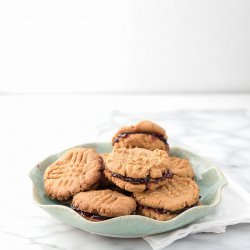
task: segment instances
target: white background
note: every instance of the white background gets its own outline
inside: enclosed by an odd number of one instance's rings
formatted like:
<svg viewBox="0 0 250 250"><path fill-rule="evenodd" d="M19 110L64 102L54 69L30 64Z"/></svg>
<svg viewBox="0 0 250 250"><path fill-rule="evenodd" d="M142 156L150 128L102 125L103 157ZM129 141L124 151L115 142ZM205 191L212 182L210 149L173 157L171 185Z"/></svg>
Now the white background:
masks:
<svg viewBox="0 0 250 250"><path fill-rule="evenodd" d="M245 92L250 91L250 1L237 0L208 0L174 1L132 0L122 1L118 0L64 1L10 0L6 1L0 0L0 93L6 93L13 92L18 93L22 92L39 93L43 92L86 93L92 92L105 93L126 92L130 93L215 92Z"/></svg>

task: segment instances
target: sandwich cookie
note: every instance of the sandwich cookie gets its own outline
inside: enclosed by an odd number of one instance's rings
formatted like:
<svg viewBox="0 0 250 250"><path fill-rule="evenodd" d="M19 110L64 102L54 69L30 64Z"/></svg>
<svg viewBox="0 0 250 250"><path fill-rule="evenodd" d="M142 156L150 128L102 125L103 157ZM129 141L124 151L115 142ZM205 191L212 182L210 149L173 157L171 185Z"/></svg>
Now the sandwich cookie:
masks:
<svg viewBox="0 0 250 250"><path fill-rule="evenodd" d="M73 198L71 207L78 213L85 218L92 221L96 222L101 221L119 216L130 215L134 213L136 209L136 203L134 199L126 196L118 192L107 189L105 190L96 190L77 193Z"/></svg>
<svg viewBox="0 0 250 250"><path fill-rule="evenodd" d="M162 185L166 182L168 178L172 178L173 174L171 170L169 157L167 152L162 150L157 149L153 151L142 148L133 148L129 149L125 148L117 148L112 151L108 156L105 162L105 167L104 172L105 176L117 186L130 192L141 192L147 189L153 190Z"/></svg>
<svg viewBox="0 0 250 250"><path fill-rule="evenodd" d="M114 184L113 182L112 182L105 176L104 171L106 163L105 163L107 158L109 154L107 153L103 153L98 155L102 158L103 162L103 169L99 183L99 189L104 188L109 188L115 185Z"/></svg>
<svg viewBox="0 0 250 250"><path fill-rule="evenodd" d="M139 193L134 193L133 196L137 202L138 206L137 209L137 213L141 215L149 217L154 219L163 221L171 219L190 208L194 207L199 205L199 188L197 184L193 180L189 178L183 178L175 176L171 179L169 179L166 185L160 187L153 191L149 190Z"/></svg>
<svg viewBox="0 0 250 250"><path fill-rule="evenodd" d="M193 179L195 175L194 171L191 165L187 159L183 159L176 157L170 157L171 169L174 175L176 175L180 177L189 178Z"/></svg>
<svg viewBox="0 0 250 250"><path fill-rule="evenodd" d="M66 152L57 160L53 163L45 170L44 177L44 191L50 198L60 200L60 201L68 199L79 192L87 190L94 189L98 186L99 181L101 177L101 172L103 169L103 161L99 156L94 149L86 148L75 148Z"/></svg>
<svg viewBox="0 0 250 250"><path fill-rule="evenodd" d="M167 141L167 137L166 133L164 129L158 125L150 121L142 121L138 123L138 124L126 127L121 128L113 137L112 139L112 143L115 148L125 147L128 148L136 148L134 147L145 148L151 150L159 149L167 151L169 151L169 147Z"/></svg>

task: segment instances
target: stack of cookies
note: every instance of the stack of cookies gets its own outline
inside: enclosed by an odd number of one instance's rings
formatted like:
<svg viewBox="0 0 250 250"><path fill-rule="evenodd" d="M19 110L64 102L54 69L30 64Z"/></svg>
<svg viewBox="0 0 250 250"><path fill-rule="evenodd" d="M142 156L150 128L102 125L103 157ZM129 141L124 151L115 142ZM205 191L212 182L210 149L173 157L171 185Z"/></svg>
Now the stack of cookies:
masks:
<svg viewBox="0 0 250 250"><path fill-rule="evenodd" d="M60 158L47 168L44 174L44 189L46 194L51 198L61 201L70 200L71 208L85 218L96 222L120 216L136 214L163 221L171 219L189 208L199 205L199 188L194 179L194 172L188 160L175 157L169 154L169 147L165 130L153 122L147 121L143 121L135 125L121 128L112 139L113 150L109 153L99 154L93 149L89 148L75 148L70 150L63 154Z"/></svg>

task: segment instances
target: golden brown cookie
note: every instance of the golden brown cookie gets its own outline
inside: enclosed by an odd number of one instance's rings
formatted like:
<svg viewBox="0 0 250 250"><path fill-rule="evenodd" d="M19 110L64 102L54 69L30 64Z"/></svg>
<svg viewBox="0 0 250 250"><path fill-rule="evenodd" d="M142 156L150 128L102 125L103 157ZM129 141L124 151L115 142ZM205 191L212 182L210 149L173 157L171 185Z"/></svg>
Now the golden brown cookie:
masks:
<svg viewBox="0 0 250 250"><path fill-rule="evenodd" d="M172 172L176 175L180 177L185 177L193 179L195 175L193 169L191 165L187 159L183 159L176 157L172 156L174 157L170 157L171 169Z"/></svg>
<svg viewBox="0 0 250 250"><path fill-rule="evenodd" d="M109 180L105 175L104 172L103 172L102 173L99 183L99 188L107 188L111 186L114 186L114 183ZM103 170L104 171L105 167L105 163L107 158L109 154L107 153L101 153L103 154L99 154L103 161Z"/></svg>
<svg viewBox="0 0 250 250"><path fill-rule="evenodd" d="M177 216L177 214L165 213L161 212L163 211L159 209L156 209L158 210L150 208L141 206L138 206L137 209L136 214L148 217L154 219L158 220L163 221L169 220Z"/></svg>
<svg viewBox="0 0 250 250"><path fill-rule="evenodd" d="M129 149L125 148L117 148L112 151L108 156L105 162L105 168L104 173L107 178L121 188L126 190L130 192L141 192L147 189L154 189L164 184L169 177L170 179L173 175L171 171L170 162L169 157L166 151L160 150L157 149L153 151L142 148L133 148Z"/></svg>
<svg viewBox="0 0 250 250"><path fill-rule="evenodd" d="M112 139L112 143L115 148L125 147L128 148L136 148L134 147L145 148L151 150L159 149L167 151L169 151L169 147L167 141L167 136L165 130L158 125L150 121L142 121L138 123L138 124L126 127L121 128L113 137Z"/></svg>
<svg viewBox="0 0 250 250"><path fill-rule="evenodd" d="M62 200L66 200L78 193L85 190L89 190L97 187L99 180L101 177L101 172L103 168L102 160L101 159L94 149L86 148L75 148L66 152L57 160L53 163L45 170L44 177L44 189L46 194L53 199Z"/></svg>
<svg viewBox="0 0 250 250"><path fill-rule="evenodd" d="M167 179L167 184L160 187L154 190L149 190L139 193L134 193L133 195L138 204L137 213L141 215L147 216L154 219L161 220L168 220L176 216L186 210L192 207L199 205L199 188L197 184L193 180L189 178L183 178L175 176L171 179Z"/></svg>
<svg viewBox="0 0 250 250"><path fill-rule="evenodd" d="M129 215L134 213L136 209L136 203L134 199L126 196L118 192L107 189L105 190L97 190L91 191L81 192L77 194L73 197L72 206L73 209L85 218L94 221L100 221L111 218L120 216Z"/></svg>

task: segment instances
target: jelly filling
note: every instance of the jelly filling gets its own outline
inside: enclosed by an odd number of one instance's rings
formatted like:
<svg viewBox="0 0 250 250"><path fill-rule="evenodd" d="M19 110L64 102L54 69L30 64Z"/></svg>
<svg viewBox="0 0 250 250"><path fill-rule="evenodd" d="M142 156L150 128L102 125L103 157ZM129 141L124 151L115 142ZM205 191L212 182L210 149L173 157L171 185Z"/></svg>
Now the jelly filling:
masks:
<svg viewBox="0 0 250 250"><path fill-rule="evenodd" d="M129 135L134 134L144 134L153 136L157 138L163 142L164 144L168 145L167 140L164 136L161 135L156 133L146 132L124 132L120 134L119 133L118 137L116 137L113 144L119 142L120 139L123 138L127 138Z"/></svg>
<svg viewBox="0 0 250 250"><path fill-rule="evenodd" d="M71 204L71 208L79 214L87 219L92 219L101 221L106 220L112 218L110 217L102 216L97 214L91 213L86 212L77 208L72 205Z"/></svg>
<svg viewBox="0 0 250 250"><path fill-rule="evenodd" d="M111 174L112 176L123 180L127 182L129 182L133 184L140 184L155 183L159 183L159 182L164 180L168 178L172 178L173 177L173 173L172 172L168 170L168 171L164 173L162 177L158 178L150 178L149 176L146 178L132 178L128 177L115 173L111 172Z"/></svg>
<svg viewBox="0 0 250 250"><path fill-rule="evenodd" d="M168 209L153 208L145 206L139 205L139 207L152 210L158 214L168 214L172 215L179 214L193 207L198 206L199 202L199 201L190 206L187 206L181 209L173 211L167 210Z"/></svg>

